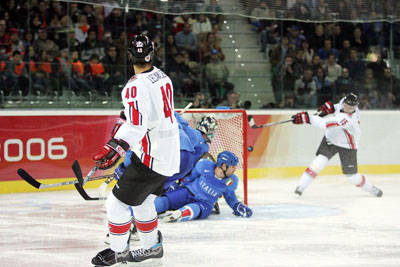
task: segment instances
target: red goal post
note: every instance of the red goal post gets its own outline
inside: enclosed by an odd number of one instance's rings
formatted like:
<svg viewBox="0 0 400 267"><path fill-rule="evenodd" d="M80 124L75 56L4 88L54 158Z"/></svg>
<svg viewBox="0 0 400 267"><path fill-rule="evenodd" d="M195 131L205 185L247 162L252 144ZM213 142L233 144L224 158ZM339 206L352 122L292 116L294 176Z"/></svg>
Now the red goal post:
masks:
<svg viewBox="0 0 400 267"><path fill-rule="evenodd" d="M212 114L217 118L218 126L211 143L209 152L216 160L218 153L219 153L225 150L231 151L237 155L239 159L238 169L235 174L243 181L243 201L246 205L248 201L247 192L247 169L248 165L247 158L247 115L245 110L241 109L189 109L191 110L186 110L182 117L187 120L190 125L195 128L197 122L201 117Z"/></svg>

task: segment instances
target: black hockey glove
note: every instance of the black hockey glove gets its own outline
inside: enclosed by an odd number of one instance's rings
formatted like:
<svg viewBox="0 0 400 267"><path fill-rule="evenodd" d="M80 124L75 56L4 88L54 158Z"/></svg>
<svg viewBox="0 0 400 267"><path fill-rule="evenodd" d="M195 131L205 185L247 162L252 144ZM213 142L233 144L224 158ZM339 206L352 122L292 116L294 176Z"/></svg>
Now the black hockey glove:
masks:
<svg viewBox="0 0 400 267"><path fill-rule="evenodd" d="M333 103L330 101L328 101L326 102L318 108L318 115L321 117L323 117L329 114L334 113L335 110L334 107Z"/></svg>
<svg viewBox="0 0 400 267"><path fill-rule="evenodd" d="M293 121L291 121L295 124L299 124L310 123L310 119L308 113L309 112L301 112L294 115L291 117Z"/></svg>

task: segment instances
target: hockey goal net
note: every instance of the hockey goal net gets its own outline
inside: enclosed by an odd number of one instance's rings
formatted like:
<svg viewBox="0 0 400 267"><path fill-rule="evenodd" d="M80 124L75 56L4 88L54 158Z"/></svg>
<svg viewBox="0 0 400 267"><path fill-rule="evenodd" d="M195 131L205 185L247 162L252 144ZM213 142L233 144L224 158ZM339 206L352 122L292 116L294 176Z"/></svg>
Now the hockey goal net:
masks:
<svg viewBox="0 0 400 267"><path fill-rule="evenodd" d="M217 109L195 109L191 110L188 110L182 115L194 129L198 121L204 116L211 114L213 114L217 120L218 126L211 143L209 153L216 159L218 154L224 150L228 150L236 154L239 159L238 169L235 173L243 182L239 189L242 187L244 204L247 204L247 116L245 110L237 109L233 110ZM240 194L238 194L239 198Z"/></svg>

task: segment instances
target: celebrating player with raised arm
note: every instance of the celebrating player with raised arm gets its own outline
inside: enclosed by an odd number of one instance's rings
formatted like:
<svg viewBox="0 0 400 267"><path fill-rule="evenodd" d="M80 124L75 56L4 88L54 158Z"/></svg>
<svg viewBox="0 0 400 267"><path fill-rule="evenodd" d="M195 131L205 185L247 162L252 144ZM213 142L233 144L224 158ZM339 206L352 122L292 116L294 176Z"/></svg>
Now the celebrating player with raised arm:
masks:
<svg viewBox="0 0 400 267"><path fill-rule="evenodd" d="M306 112L298 113L292 117L294 124L301 124L308 123L312 125L325 130L325 135L316 153L316 157L303 174L295 191L295 194L302 195L303 191L307 188L316 177L320 171L324 169L330 159L337 153L339 154L343 173L345 174L349 182L378 197L382 196L382 191L370 183L365 176L358 173L357 156L358 141L361 133L359 128L360 118L358 106L359 100L357 94L350 93L334 105L330 101L321 106L318 110L321 114L318 116L314 115L310 115ZM329 117L321 118L329 114Z"/></svg>
<svg viewBox="0 0 400 267"><path fill-rule="evenodd" d="M110 247L100 252L92 259L92 263L97 266L110 266L120 262L138 262L153 258L161 258L163 254L162 237L161 232L157 230L158 224L158 218L154 203L155 195L161 193L166 179L179 171L180 157L180 148L178 124L174 115L173 88L170 78L163 72L152 65L153 51L153 43L146 35L137 35L130 43L128 49L129 60L133 65L135 75L127 83L121 93L126 118L126 122L113 132L113 137L104 147L102 151L93 157L100 169L107 169L112 167L129 148L134 152L129 156L132 162L123 173L107 199L106 206L110 239ZM129 250L128 240L131 223L130 205L132 207L139 236L141 240L142 248L134 250Z"/></svg>
<svg viewBox="0 0 400 267"><path fill-rule="evenodd" d="M238 163L238 159L235 154L229 151L224 151L218 154L217 163L207 159L201 159L196 165L189 176L185 177L184 184L178 189L164 193L163 195L155 199L155 205L158 213L170 210L173 212L168 212L164 218L168 222L183 221L207 218L212 212L214 204L222 194L226 201L231 208L236 216L248 217L252 216L252 210L238 200L235 193L238 183L238 177L234 174Z"/></svg>

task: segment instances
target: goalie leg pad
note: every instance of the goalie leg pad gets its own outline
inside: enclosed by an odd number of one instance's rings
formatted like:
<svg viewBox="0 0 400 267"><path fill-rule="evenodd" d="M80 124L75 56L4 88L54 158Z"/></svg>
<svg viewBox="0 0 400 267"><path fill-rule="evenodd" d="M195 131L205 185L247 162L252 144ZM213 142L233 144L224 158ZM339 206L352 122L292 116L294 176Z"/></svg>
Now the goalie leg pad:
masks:
<svg viewBox="0 0 400 267"><path fill-rule="evenodd" d="M125 204L116 198L112 192L107 199L106 205L108 224L110 232L110 247L113 251L118 252L124 251L127 247L129 236L129 231L131 224L131 213L128 205Z"/></svg>
<svg viewBox="0 0 400 267"><path fill-rule="evenodd" d="M151 194L144 201L141 205L131 207L135 216L135 221L138 232L143 248L146 249L150 248L158 242L158 235L157 231L158 225L158 219L156 210L154 202L155 198L155 195Z"/></svg>

